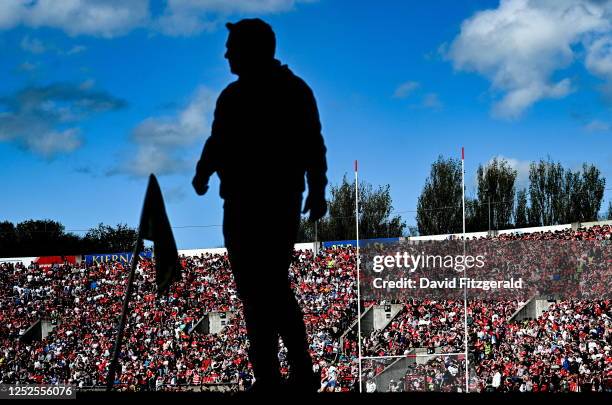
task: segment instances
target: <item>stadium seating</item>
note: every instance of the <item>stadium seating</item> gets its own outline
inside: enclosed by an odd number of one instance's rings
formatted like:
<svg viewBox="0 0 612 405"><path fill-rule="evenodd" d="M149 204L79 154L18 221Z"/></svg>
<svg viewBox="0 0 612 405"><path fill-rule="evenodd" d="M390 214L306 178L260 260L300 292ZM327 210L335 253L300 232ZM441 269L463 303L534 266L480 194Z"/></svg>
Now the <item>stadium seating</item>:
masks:
<svg viewBox="0 0 612 405"><path fill-rule="evenodd" d="M117 385L122 390L247 390L253 380L246 350L248 346L240 301L237 297L227 256L223 254L182 257L183 279L172 287L170 293L161 297L156 295L152 260L143 260L138 269L121 361L122 373ZM0 262L0 383L72 383L83 389L94 389L104 384L111 355L117 318L120 312L127 270L119 261L89 265L82 264L52 265L47 268ZM521 303L511 299L495 302L469 300L468 311L472 320L469 330L470 360L474 369L473 386L478 391L559 391L612 390L612 301L608 299L558 301L537 319L515 321L510 318ZM323 249L316 254L311 251L295 251L289 275L304 313L314 367L322 376L326 390L343 391L355 390L358 384L357 335L350 329L357 316L356 253L353 247ZM363 336L363 354L370 356L404 355L414 348L431 348L436 354L463 351L463 301L412 299L399 303L404 307L385 328ZM428 364L409 370L401 390L459 390L463 361L434 358ZM606 225L565 231L496 236L500 240L611 240L612 228ZM232 312L228 325L220 334L189 333L200 319L208 312ZM43 317L55 326L47 337L29 342L20 338L31 325ZM284 359L286 350L280 341L280 357L283 374L290 371Z"/></svg>

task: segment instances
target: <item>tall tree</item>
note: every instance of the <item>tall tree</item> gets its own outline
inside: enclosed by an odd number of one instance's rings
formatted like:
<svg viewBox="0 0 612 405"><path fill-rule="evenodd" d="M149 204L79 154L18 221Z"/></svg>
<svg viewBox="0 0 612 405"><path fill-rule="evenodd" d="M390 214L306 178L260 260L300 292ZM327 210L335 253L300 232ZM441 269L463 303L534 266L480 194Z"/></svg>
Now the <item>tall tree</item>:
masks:
<svg viewBox="0 0 612 405"><path fill-rule="evenodd" d="M462 197L461 164L459 160L452 158L446 159L441 156L432 164L430 172L417 203L417 226L421 235L444 234L462 232Z"/></svg>
<svg viewBox="0 0 612 405"><path fill-rule="evenodd" d="M612 220L612 201L610 201L608 207L606 218L608 220Z"/></svg>
<svg viewBox="0 0 612 405"><path fill-rule="evenodd" d="M406 225L402 220L400 215L392 216L393 207L390 191L390 185L380 186L375 189L369 183L364 183L360 191L360 215L359 220L360 230L360 237L367 238L394 237L402 236Z"/></svg>
<svg viewBox="0 0 612 405"><path fill-rule="evenodd" d="M530 224L534 226L539 226L560 224L564 222L564 207L567 203L567 190L563 187L566 182L564 178L564 170L560 163L551 162L550 159L547 161L542 160L530 164L529 177L529 188L530 206L528 215Z"/></svg>
<svg viewBox="0 0 612 405"><path fill-rule="evenodd" d="M466 232L476 232L482 230L482 221L479 217L478 210L479 205L477 199L466 197Z"/></svg>
<svg viewBox="0 0 612 405"><path fill-rule="evenodd" d="M10 222L0 222L0 257L48 256L55 255L75 255L89 253L118 253L132 250L138 232L124 224L119 224L115 227L99 224L97 228L91 228L84 237L65 231L65 227L60 222L49 220L27 220L15 225Z"/></svg>
<svg viewBox="0 0 612 405"><path fill-rule="evenodd" d="M559 217L560 223L570 223L578 220L581 215L582 197L581 199L582 180L579 172L573 172L570 170L565 170L565 181L563 185L563 194L564 198L559 202L558 207L560 211Z"/></svg>
<svg viewBox="0 0 612 405"><path fill-rule="evenodd" d="M306 217L302 217L298 228L297 241L300 242L306 242L319 241L320 239L318 236L318 230L321 220L316 223L309 221Z"/></svg>
<svg viewBox="0 0 612 405"><path fill-rule="evenodd" d="M600 209L605 187L605 179L601 177L600 171L593 165L583 164L581 171L574 171L565 168L559 163L549 161L541 160L537 163L532 163L530 167L529 180L530 180L529 193L530 198L529 219L530 223L535 226L552 225L575 222L593 221L597 219L597 215Z"/></svg>
<svg viewBox="0 0 612 405"><path fill-rule="evenodd" d="M503 229L511 227L515 196L515 183L517 175L517 171L511 167L508 161L502 158L495 158L485 166L480 165L477 170L478 185L477 194L477 210L478 226L480 231L489 229L489 214L491 223L490 225L491 229Z"/></svg>
<svg viewBox="0 0 612 405"><path fill-rule="evenodd" d="M577 212L572 212L572 216L568 222L573 222L578 221L582 222L595 221L597 220L603 197L606 183L605 178L601 177L601 173L597 167L584 163L581 170L580 180L575 189L572 197L572 201L579 201Z"/></svg>
<svg viewBox="0 0 612 405"><path fill-rule="evenodd" d="M319 240L333 240L354 239L356 234L355 217L355 188L354 183L348 181L345 174L340 185L331 185L328 215L320 221L319 234ZM360 183L360 190L363 190L365 185ZM361 199L363 202L363 195Z"/></svg>
<svg viewBox="0 0 612 405"><path fill-rule="evenodd" d="M0 257L9 257L14 256L17 245L17 236L15 227L13 223L6 221L2 221L4 222L0 222Z"/></svg>
<svg viewBox="0 0 612 405"><path fill-rule="evenodd" d="M29 256L56 255L79 254L79 250L70 252L67 246L62 243L65 239L65 229L63 225L57 221L47 220L26 220L16 225L17 252L13 256Z"/></svg>
<svg viewBox="0 0 612 405"><path fill-rule="evenodd" d="M91 228L85 236L84 243L88 248L91 253L110 253L131 251L137 238L137 230L129 227L125 224L118 224L114 227L101 223L95 228Z"/></svg>
<svg viewBox="0 0 612 405"><path fill-rule="evenodd" d="M527 200L527 193L525 189L522 189L517 192L517 203L514 218L515 228L523 228L529 226L528 218L527 211L528 213Z"/></svg>
<svg viewBox="0 0 612 405"><path fill-rule="evenodd" d="M360 238L366 239L373 238L402 236L406 225L399 215L392 216L393 208L389 185L381 186L374 188L371 184L361 181L359 187L359 226ZM316 224L316 239L322 241L354 239L356 234L355 219L355 184L351 182L344 176L340 185L331 185L328 214ZM315 226L304 218L301 222L298 237L299 241L315 241Z"/></svg>

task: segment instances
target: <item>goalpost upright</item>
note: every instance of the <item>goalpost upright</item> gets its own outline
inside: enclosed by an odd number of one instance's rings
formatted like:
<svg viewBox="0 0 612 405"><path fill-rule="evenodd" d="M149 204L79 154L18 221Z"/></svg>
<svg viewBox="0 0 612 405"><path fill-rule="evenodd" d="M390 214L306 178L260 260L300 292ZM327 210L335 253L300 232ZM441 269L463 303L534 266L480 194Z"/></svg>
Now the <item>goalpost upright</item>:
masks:
<svg viewBox="0 0 612 405"><path fill-rule="evenodd" d="M358 169L358 162L356 159L354 163L355 181L355 209L356 231L356 260L357 282L357 298L358 314L357 312L358 320L358 366L359 392L362 393L362 352L361 329L361 309L360 286L360 268L359 235L359 214Z"/></svg>
<svg viewBox="0 0 612 405"><path fill-rule="evenodd" d="M465 367L465 392L469 393L469 375L468 340L469 340L467 320L468 315L467 304L467 282L464 291L464 325ZM464 258L466 253L466 239L465 200L465 171L464 162L465 158L464 147L461 147L462 187L462 230L463 250ZM466 277L466 270L464 267L464 277Z"/></svg>

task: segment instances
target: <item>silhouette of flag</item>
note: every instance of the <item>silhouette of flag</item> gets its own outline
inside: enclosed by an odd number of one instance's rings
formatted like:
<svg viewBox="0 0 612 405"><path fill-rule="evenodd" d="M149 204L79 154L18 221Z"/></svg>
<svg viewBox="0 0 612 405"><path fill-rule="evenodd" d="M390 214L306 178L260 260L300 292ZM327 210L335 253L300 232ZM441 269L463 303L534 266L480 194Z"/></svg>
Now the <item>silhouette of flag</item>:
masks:
<svg viewBox="0 0 612 405"><path fill-rule="evenodd" d="M139 231L140 238L150 240L154 242L155 263L156 271L156 280L158 288L158 293L162 293L168 290L172 282L179 280L181 276L177 248L168 217L167 216L161 191L157 180L155 176L151 173L149 180L140 222Z"/></svg>

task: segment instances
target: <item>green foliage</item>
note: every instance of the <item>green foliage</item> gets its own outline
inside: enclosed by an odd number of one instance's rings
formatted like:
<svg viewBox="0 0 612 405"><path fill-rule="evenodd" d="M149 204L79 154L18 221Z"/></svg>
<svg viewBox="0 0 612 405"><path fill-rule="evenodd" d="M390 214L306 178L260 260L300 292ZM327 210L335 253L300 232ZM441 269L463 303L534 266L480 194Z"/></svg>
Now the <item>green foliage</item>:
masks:
<svg viewBox="0 0 612 405"><path fill-rule="evenodd" d="M605 179L594 165L584 163L580 170L572 170L564 167L559 163L541 160L530 165L528 188L516 191L517 170L513 169L507 160L495 158L485 166L479 165L477 172L477 189L476 198L466 197L466 230L470 232L489 230L489 216L492 230L593 221L597 220L605 188ZM419 234L424 235L458 233L462 232L462 223L461 162L456 159L446 159L441 156L431 165L431 170L417 204L417 222ZM612 215L610 207L608 216Z"/></svg>
<svg viewBox="0 0 612 405"><path fill-rule="evenodd" d="M565 168L559 163L549 161L541 160L530 165L529 179L530 183L529 187L530 207L528 212L529 222L532 226L542 226L578 222L596 221L603 197L605 186L605 179L601 177L601 173L595 166L584 163L581 170L575 171Z"/></svg>
<svg viewBox="0 0 612 405"><path fill-rule="evenodd" d="M88 231L84 238L84 242L88 247L90 251L103 253L112 252L124 252L132 250L136 241L138 235L136 230L128 227L126 224L119 224L115 227L113 227L100 223L97 228L93 228Z"/></svg>
<svg viewBox="0 0 612 405"><path fill-rule="evenodd" d="M527 204L527 193L525 189L522 189L517 192L517 203L514 218L515 228L523 228L529 226L528 218L527 213L528 209Z"/></svg>
<svg viewBox="0 0 612 405"><path fill-rule="evenodd" d="M514 210L515 190L515 183L517 175L517 171L511 167L508 161L504 159L494 158L491 162L484 167L480 165L477 171L478 184L477 195L477 202L475 224L475 230L480 231L492 229L503 229L511 227Z"/></svg>
<svg viewBox="0 0 612 405"><path fill-rule="evenodd" d="M340 185L331 185L331 197L328 203L328 214L315 225L309 222L306 218L302 219L298 235L298 241L328 241L354 239L356 234L355 201L355 183L349 182L345 174ZM406 225L399 215L392 216L393 208L389 185L381 186L375 189L371 184L362 181L359 185L359 236L363 239L402 236Z"/></svg>
<svg viewBox="0 0 612 405"><path fill-rule="evenodd" d="M124 224L120 224L115 227L108 226L101 224L96 228L91 228L84 237L65 231L65 226L56 221L48 220L26 220L15 225L8 221L0 222L0 257L17 257L63 255L75 255L87 253L116 253L132 250L138 232Z"/></svg>
<svg viewBox="0 0 612 405"><path fill-rule="evenodd" d="M14 254L13 253L7 254L7 253L15 251L17 246L17 236L15 227L13 223L6 221L2 221L4 222L0 222L0 257L6 257Z"/></svg>
<svg viewBox="0 0 612 405"><path fill-rule="evenodd" d="M457 233L462 231L462 188L461 161L452 158L446 159L441 156L432 165L431 170L417 203L417 224L420 235L425 235Z"/></svg>

